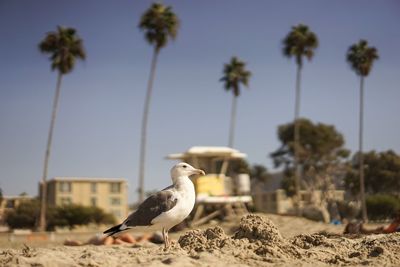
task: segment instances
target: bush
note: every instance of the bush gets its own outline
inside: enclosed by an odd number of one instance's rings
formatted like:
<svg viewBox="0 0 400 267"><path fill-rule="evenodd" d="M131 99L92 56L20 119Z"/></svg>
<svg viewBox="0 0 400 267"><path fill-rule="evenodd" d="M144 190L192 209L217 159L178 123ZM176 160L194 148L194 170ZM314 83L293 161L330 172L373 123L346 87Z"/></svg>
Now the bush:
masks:
<svg viewBox="0 0 400 267"><path fill-rule="evenodd" d="M39 201L35 200L28 200L23 202L15 209L7 212L5 221L9 226L11 228L34 229L38 218L38 211L40 206Z"/></svg>
<svg viewBox="0 0 400 267"><path fill-rule="evenodd" d="M115 219L113 215L105 212L101 209L97 207L90 207L79 205L73 204L56 207L53 213L49 222L49 229L52 229L57 226L67 226L72 229L77 225L85 225L91 223L101 224L102 223L107 224L111 224L115 223Z"/></svg>
<svg viewBox="0 0 400 267"><path fill-rule="evenodd" d="M116 219L115 218L112 214L104 212L103 210L97 207L91 207L89 211L90 211L91 215L92 221L97 224L114 224L116 223Z"/></svg>
<svg viewBox="0 0 400 267"><path fill-rule="evenodd" d="M376 195L368 196L366 200L368 215L369 219L376 220L391 218L399 209L400 211L400 199L393 196L391 195L380 194Z"/></svg>
<svg viewBox="0 0 400 267"><path fill-rule="evenodd" d="M48 207L46 216L47 218L47 230L52 230L58 226L74 228L77 225L83 225L91 223L102 224L114 224L116 221L113 215L105 212L101 209L97 207L90 207L73 204L54 207ZM23 201L16 209L11 211L6 214L6 222L10 228L34 229L38 220L40 205L40 201L36 200L31 200Z"/></svg>

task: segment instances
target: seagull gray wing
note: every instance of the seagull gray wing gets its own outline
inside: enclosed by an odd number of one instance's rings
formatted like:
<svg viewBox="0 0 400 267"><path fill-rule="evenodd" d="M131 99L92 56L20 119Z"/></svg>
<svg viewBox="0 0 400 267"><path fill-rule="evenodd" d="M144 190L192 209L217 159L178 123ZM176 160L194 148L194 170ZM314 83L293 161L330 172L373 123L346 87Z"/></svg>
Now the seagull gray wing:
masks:
<svg viewBox="0 0 400 267"><path fill-rule="evenodd" d="M124 225L128 228L139 226L147 226L152 225L151 221L162 213L166 212L173 208L177 203L177 199L174 195L172 191L168 190L173 187L171 186L157 193L152 195L148 198L141 204L139 206L137 210L133 213L124 221L122 225Z"/></svg>

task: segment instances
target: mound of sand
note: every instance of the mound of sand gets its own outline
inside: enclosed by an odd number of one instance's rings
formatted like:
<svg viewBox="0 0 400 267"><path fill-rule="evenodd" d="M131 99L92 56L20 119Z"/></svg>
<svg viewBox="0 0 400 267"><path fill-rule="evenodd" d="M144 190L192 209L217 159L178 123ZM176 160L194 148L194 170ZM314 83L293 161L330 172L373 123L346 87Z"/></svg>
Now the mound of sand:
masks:
<svg viewBox="0 0 400 267"><path fill-rule="evenodd" d="M99 246L67 247L59 246L48 248L31 248L26 246L21 249L12 249L0 250L0 266L123 266L127 265L154 266L170 265L177 266L224 266L228 265L241 266L279 265L292 266L325 266L336 264L347 266L367 265L372 266L400 266L400 233L384 235L356 236L345 236L324 233L302 234L286 238L282 236L276 226L269 220L261 216L249 214L242 218L233 235L227 235L221 227L217 226L201 230L191 230L180 236L178 242L174 244L171 250L166 252L159 246L152 244L129 246Z"/></svg>
<svg viewBox="0 0 400 267"><path fill-rule="evenodd" d="M250 214L243 217L240 222L238 231L235 233L234 238L237 239L241 239L245 238L251 241L255 241L259 240L264 241L270 243L278 243L284 241L279 231L275 225L267 218L263 219L263 218L257 215Z"/></svg>
<svg viewBox="0 0 400 267"><path fill-rule="evenodd" d="M235 234L231 237L227 236L220 227L209 228L203 231L196 230L190 231L180 237L178 242L181 248L189 252L203 252L201 251L213 252L216 250L222 254L230 255L233 251L234 256L246 263L247 258L251 261L258 260L270 262L283 262L300 257L297 248L283 239L279 231L272 222L257 215L250 214L242 218L240 222L239 227Z"/></svg>
<svg viewBox="0 0 400 267"><path fill-rule="evenodd" d="M240 263L245 264L256 265L259 261L277 264L294 263L301 265L342 264L347 265L372 264L377 266L386 265L391 265L395 266L400 264L400 257L398 254L400 246L400 234L367 236L355 238L344 237L337 235L330 235L325 233L313 234L303 234L285 240L281 235L279 231L272 222L257 215L250 214L242 218L237 232L232 236L227 236L220 227L209 228L203 231L197 230L190 231L179 238L179 246L190 253L197 252L204 252L215 253L216 249L220 254L228 256L232 253L237 258Z"/></svg>

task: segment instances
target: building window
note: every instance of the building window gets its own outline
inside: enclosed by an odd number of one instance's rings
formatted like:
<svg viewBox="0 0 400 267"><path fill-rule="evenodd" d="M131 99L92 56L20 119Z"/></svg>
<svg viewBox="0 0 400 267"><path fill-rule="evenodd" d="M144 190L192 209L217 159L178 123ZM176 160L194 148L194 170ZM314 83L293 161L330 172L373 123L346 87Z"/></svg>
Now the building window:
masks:
<svg viewBox="0 0 400 267"><path fill-rule="evenodd" d="M91 201L91 206L96 207L97 205L97 198L96 197L92 197L90 201Z"/></svg>
<svg viewBox="0 0 400 267"><path fill-rule="evenodd" d="M114 206L118 206L121 205L121 199L117 197L111 197L110 200L110 205Z"/></svg>
<svg viewBox="0 0 400 267"><path fill-rule="evenodd" d="M59 187L59 191L62 192L70 192L72 191L72 187L71 182L60 182Z"/></svg>
<svg viewBox="0 0 400 267"><path fill-rule="evenodd" d="M61 205L68 205L72 204L72 201L70 197L61 197L60 200Z"/></svg>
<svg viewBox="0 0 400 267"><path fill-rule="evenodd" d="M96 193L97 191L97 184L98 183L94 182L92 183L91 184L91 193Z"/></svg>
<svg viewBox="0 0 400 267"><path fill-rule="evenodd" d="M120 193L121 191L121 184L119 183L113 182L115 183L111 183L110 185L110 189L111 193Z"/></svg>

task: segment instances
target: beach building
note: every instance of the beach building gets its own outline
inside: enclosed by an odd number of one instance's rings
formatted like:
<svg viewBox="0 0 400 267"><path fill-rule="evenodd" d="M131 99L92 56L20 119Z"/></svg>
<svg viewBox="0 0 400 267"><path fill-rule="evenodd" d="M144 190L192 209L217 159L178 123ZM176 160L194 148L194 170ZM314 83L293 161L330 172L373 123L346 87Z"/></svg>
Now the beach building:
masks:
<svg viewBox="0 0 400 267"><path fill-rule="evenodd" d="M286 191L281 188L281 185L284 178L284 171L278 171L280 172L270 173L270 178L265 182L254 181L251 187L252 195L256 210L264 212L278 214L296 214L293 199L287 195ZM334 179L335 189L333 189L322 191L317 189L311 190L300 190L300 207L306 207L310 205L321 204L326 198L337 201L344 201L346 192L340 185L340 179Z"/></svg>
<svg viewBox="0 0 400 267"><path fill-rule="evenodd" d="M127 180L122 178L102 178L80 177L55 177L47 181L47 201L49 206L73 204L77 204L85 206L95 206L100 208L109 213L113 214L119 222L120 221L124 220L128 214L128 195Z"/></svg>

